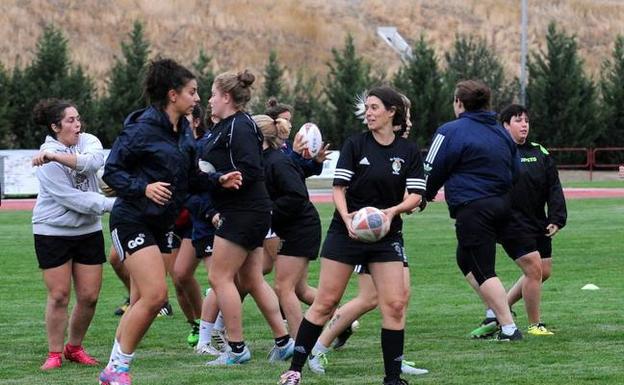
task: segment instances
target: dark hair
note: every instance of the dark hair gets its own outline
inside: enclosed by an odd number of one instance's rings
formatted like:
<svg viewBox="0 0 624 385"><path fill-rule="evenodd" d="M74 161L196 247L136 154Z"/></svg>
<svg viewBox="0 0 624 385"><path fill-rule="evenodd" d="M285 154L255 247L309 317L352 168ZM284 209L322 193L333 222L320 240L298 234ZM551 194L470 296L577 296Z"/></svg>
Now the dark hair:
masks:
<svg viewBox="0 0 624 385"><path fill-rule="evenodd" d="M381 100L387 111L393 107L395 108L395 113L392 122L393 126L405 125L406 116L405 105L400 93L393 88L388 86L380 86L372 89L368 92L367 97L374 96Z"/></svg>
<svg viewBox="0 0 624 385"><path fill-rule="evenodd" d="M277 119L280 114L287 112L293 113L293 107L289 105L278 102L277 98L271 96L266 103L266 108L264 114L269 116L274 119Z"/></svg>
<svg viewBox="0 0 624 385"><path fill-rule="evenodd" d="M399 130L395 132L398 136L403 136L405 133L407 129L407 125L408 121L407 112L410 110L411 106L411 102L408 97L404 94L403 93L399 93L400 96L403 102L405 109L405 117L402 122Z"/></svg>
<svg viewBox="0 0 624 385"><path fill-rule="evenodd" d="M233 101L235 109L239 110L243 110L251 98L251 85L255 82L255 77L249 70L245 70L237 73L229 72L223 73L217 76L214 81L214 84L221 92L230 94Z"/></svg>
<svg viewBox="0 0 624 385"><path fill-rule="evenodd" d="M77 108L75 104L70 101L52 98L40 100L34 107L33 110L33 119L36 124L47 127L51 135L56 138L56 134L51 126L54 124L60 128L61 122L65 115L65 110L70 107Z"/></svg>
<svg viewBox="0 0 624 385"><path fill-rule="evenodd" d="M144 92L149 104L154 104L160 108L164 108L168 102L168 92L173 89L179 92L190 80L195 79L195 75L191 71L180 65L175 61L171 59L158 59L150 62L148 67L144 83Z"/></svg>
<svg viewBox="0 0 624 385"><path fill-rule="evenodd" d="M198 120L199 120L199 124L195 129L197 138L199 138L203 137L207 129L205 123L205 112L204 108L200 105L199 104L195 104L193 108L192 115L193 121Z"/></svg>
<svg viewBox="0 0 624 385"><path fill-rule="evenodd" d="M528 117L529 115L527 108L521 105L517 104L511 104L503 109L499 115L499 120L501 124L505 123L509 124L512 118L524 114Z"/></svg>
<svg viewBox="0 0 624 385"><path fill-rule="evenodd" d="M461 101L466 111L474 111L478 110L489 109L491 93L490 89L486 84L479 80L464 80L457 83L454 96Z"/></svg>

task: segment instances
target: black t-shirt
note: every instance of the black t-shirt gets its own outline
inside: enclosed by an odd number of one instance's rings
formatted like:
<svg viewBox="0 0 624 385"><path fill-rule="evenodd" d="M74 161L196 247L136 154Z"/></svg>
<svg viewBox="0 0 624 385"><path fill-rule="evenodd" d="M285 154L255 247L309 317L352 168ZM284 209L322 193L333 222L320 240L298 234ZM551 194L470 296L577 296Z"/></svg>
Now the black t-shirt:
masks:
<svg viewBox="0 0 624 385"><path fill-rule="evenodd" d="M215 207L220 211L229 211L236 210L269 212L271 208L271 204L264 181L264 174L262 156L262 147L263 137L252 118L244 112L239 112L219 122L213 129L203 149L201 159L213 165L215 173L224 174L234 171L240 171L242 175L242 184L239 190L225 189L219 186L212 192Z"/></svg>
<svg viewBox="0 0 624 385"><path fill-rule="evenodd" d="M377 142L370 131L349 137L344 144L336 167L333 186L348 186L346 190L346 199L348 212L353 212L365 207L370 206L382 209L397 205L403 201L405 192L423 195L426 187L422 157L416 144L398 136L388 145L383 145ZM336 209L330 229L346 232L346 227ZM400 232L402 228L402 221L399 215L394 217L389 234Z"/></svg>
<svg viewBox="0 0 624 385"><path fill-rule="evenodd" d="M278 236L308 226L320 225L319 215L314 206L310 201L308 192L305 183L304 171L287 155L277 149L265 149L264 154L266 184L269 195L273 203L272 212L272 230L276 232Z"/></svg>

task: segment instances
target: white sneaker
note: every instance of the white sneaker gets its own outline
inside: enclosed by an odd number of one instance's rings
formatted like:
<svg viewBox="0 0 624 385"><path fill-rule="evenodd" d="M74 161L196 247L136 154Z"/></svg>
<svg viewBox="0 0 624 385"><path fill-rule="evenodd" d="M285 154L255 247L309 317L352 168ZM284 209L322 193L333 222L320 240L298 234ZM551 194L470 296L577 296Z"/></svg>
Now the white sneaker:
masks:
<svg viewBox="0 0 624 385"><path fill-rule="evenodd" d="M211 345L218 350L222 352L226 350L227 344L227 337L224 330L213 329L211 335Z"/></svg>
<svg viewBox="0 0 624 385"><path fill-rule="evenodd" d="M310 355L307 362L309 368L313 373L318 374L325 374L325 368L328 362L327 358L325 353L320 353L316 355Z"/></svg>
<svg viewBox="0 0 624 385"><path fill-rule="evenodd" d="M215 360L206 362L206 366L227 366L232 365L243 364L247 362L251 359L251 353L248 347L246 345L243 352L238 354L233 352L229 349L225 352L220 354Z"/></svg>
<svg viewBox="0 0 624 385"><path fill-rule="evenodd" d="M209 343L208 344L204 344L201 346L197 346L195 350L196 354L201 355L205 355L218 356L223 352L219 350L214 347Z"/></svg>
<svg viewBox="0 0 624 385"><path fill-rule="evenodd" d="M428 370L414 367L415 363L414 362L406 361L402 361L401 368L401 370L402 374L411 375L421 375L429 373L429 371Z"/></svg>
<svg viewBox="0 0 624 385"><path fill-rule="evenodd" d="M268 362L286 361L293 356L294 352L295 341L291 337L287 344L282 347L279 347L275 344L268 355Z"/></svg>

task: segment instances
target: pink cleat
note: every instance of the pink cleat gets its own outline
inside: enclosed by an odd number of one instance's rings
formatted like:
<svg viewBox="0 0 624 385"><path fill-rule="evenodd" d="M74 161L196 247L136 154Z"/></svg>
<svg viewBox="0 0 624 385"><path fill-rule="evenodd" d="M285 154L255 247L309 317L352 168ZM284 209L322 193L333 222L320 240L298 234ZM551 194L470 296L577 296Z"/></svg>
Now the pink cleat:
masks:
<svg viewBox="0 0 624 385"><path fill-rule="evenodd" d="M100 364L98 361L87 353L82 346L77 347L71 346L67 344L64 350L64 357L70 361L85 365L92 366Z"/></svg>
<svg viewBox="0 0 624 385"><path fill-rule="evenodd" d="M60 352L58 352L54 353L50 352L46 360L42 366L41 365L40 369L45 371L54 369L61 368L62 364L62 357Z"/></svg>
<svg viewBox="0 0 624 385"><path fill-rule="evenodd" d="M132 382L130 374L127 372L118 372L114 371L107 366L99 375L99 385L131 385Z"/></svg>

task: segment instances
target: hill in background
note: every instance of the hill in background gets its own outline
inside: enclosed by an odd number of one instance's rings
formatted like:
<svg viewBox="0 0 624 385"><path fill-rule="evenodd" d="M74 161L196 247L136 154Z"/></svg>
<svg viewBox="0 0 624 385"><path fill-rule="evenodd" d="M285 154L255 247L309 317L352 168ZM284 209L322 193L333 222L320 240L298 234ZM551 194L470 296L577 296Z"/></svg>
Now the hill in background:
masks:
<svg viewBox="0 0 624 385"><path fill-rule="evenodd" d="M300 68L325 75L332 47L342 47L347 32L353 34L358 51L378 69L391 75L400 65L398 57L376 34L376 26L395 25L410 44L423 33L436 49L439 57L452 45L456 34L472 34L484 38L502 58L508 75L519 75L520 15L520 0L276 0L80 0L2 0L0 4L0 34L6 38L0 40L1 62L9 68L30 62L43 26L49 22L62 29L68 38L74 60L84 66L102 87L116 55L120 55L120 43L130 31L134 20L142 20L153 53L173 57L184 63L192 63L201 48L213 57L213 63L218 70L250 68L259 74L265 66L270 48L276 50L281 64L287 67L287 76ZM554 19L566 32L576 33L579 47L590 74L596 75L603 60L610 56L616 34L624 34L624 0L557 0L541 1L529 0L529 50L543 49L547 24Z"/></svg>

